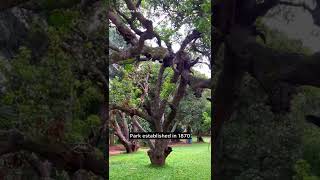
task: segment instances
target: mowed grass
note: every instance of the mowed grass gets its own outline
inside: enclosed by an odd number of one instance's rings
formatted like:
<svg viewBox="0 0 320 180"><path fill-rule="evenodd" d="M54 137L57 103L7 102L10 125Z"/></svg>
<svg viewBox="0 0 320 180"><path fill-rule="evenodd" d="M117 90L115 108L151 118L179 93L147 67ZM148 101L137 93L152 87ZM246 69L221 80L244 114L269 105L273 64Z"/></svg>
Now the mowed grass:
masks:
<svg viewBox="0 0 320 180"><path fill-rule="evenodd" d="M147 155L147 149L141 149L137 152L132 154L122 154L109 157L110 165L109 163L110 176L110 180L207 180L211 179L211 147L209 148L210 144L206 143L193 143L195 144L185 146L173 147L173 150L166 160L166 165L162 167L154 167L150 165L150 161Z"/></svg>

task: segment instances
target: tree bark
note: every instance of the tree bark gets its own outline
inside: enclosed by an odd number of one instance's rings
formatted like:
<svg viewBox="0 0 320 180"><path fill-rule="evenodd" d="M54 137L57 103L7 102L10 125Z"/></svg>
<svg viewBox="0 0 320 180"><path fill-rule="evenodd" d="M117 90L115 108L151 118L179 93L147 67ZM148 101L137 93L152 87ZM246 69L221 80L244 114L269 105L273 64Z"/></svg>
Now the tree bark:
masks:
<svg viewBox="0 0 320 180"><path fill-rule="evenodd" d="M123 144L125 147L127 153L129 153L136 152L138 150L139 146L135 143L123 143Z"/></svg>
<svg viewBox="0 0 320 180"><path fill-rule="evenodd" d="M244 71L240 68L242 61L232 53L227 46L225 49L224 59L223 70L219 77L219 78L215 92L215 105L213 111L214 126L213 127L213 141L214 145L213 150L213 167L214 165L213 178L216 179L221 179L219 162L221 151L221 143L220 139L223 123L228 120L232 114L233 110L233 106L236 100L237 96L236 92L239 88L244 75Z"/></svg>
<svg viewBox="0 0 320 180"><path fill-rule="evenodd" d="M115 134L119 139L119 140L121 143L125 148L127 153L130 153L135 152L138 150L139 146L138 142L135 140L134 139L132 140L129 139L129 131L127 123L125 119L125 115L123 113L119 112L120 117L120 121L121 127L119 125L116 119L115 118L116 114L112 115L114 117L111 117L111 121L113 125L114 131L115 129Z"/></svg>
<svg viewBox="0 0 320 180"><path fill-rule="evenodd" d="M198 135L197 138L197 142L204 142L203 138L201 137L203 136Z"/></svg>
<svg viewBox="0 0 320 180"><path fill-rule="evenodd" d="M148 152L148 155L150 159L152 165L158 166L162 166L166 164L165 163L167 156L171 153L172 149L172 148L168 146L168 140L158 139L156 139L155 142L155 148L151 148Z"/></svg>

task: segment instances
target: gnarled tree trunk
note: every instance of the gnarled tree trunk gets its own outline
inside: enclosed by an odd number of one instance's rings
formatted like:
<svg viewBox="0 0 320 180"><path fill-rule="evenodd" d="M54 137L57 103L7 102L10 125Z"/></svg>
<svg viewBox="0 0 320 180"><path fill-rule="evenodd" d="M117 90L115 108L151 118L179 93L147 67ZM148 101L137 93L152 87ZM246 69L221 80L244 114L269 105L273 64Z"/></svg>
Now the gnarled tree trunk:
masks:
<svg viewBox="0 0 320 180"><path fill-rule="evenodd" d="M131 141L121 141L121 138L120 141L124 146L126 150L127 154L128 153L136 152L139 148L139 146L137 142L135 141L129 142Z"/></svg>
<svg viewBox="0 0 320 180"><path fill-rule="evenodd" d="M203 136L198 135L197 138L197 142L204 142L203 138L201 137Z"/></svg>
<svg viewBox="0 0 320 180"><path fill-rule="evenodd" d="M155 142L155 147L157 148L152 148L148 151L148 155L150 159L152 165L162 166L166 164L165 163L167 156L171 153L172 149L172 148L168 146L168 140L160 139L156 139Z"/></svg>

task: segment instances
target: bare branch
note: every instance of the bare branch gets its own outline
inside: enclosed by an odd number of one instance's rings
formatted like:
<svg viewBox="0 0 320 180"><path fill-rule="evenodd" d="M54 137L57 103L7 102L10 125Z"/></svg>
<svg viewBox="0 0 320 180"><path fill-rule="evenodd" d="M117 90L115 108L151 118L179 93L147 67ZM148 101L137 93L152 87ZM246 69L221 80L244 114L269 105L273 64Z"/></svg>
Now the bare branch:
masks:
<svg viewBox="0 0 320 180"><path fill-rule="evenodd" d="M137 120L135 116L133 116L132 119L133 122L136 127L138 127L138 129L142 132L146 132ZM150 139L146 139L146 140L148 143L151 149L154 149L155 148L154 145Z"/></svg>
<svg viewBox="0 0 320 180"><path fill-rule="evenodd" d="M191 34L187 35L187 36L183 41L179 50L180 52L184 50L185 49L187 45L195 39L199 38L201 35L201 33L196 30L193 30Z"/></svg>
<svg viewBox="0 0 320 180"><path fill-rule="evenodd" d="M197 57L195 60L190 63L190 66L193 66L199 62L200 58L201 57Z"/></svg>
<svg viewBox="0 0 320 180"><path fill-rule="evenodd" d="M120 141L121 141L127 144L131 144L130 143L122 132L122 127L121 129L116 119L114 118L116 114L112 114L110 117L110 120L112 124L115 131L115 134L119 137ZM121 112L120 115L121 117Z"/></svg>

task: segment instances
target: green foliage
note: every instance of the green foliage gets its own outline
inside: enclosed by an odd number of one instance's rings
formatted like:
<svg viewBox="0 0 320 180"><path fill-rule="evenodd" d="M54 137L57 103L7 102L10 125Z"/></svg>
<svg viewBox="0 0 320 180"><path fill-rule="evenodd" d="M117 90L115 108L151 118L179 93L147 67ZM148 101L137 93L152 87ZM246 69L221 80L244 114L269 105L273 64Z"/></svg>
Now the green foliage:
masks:
<svg viewBox="0 0 320 180"><path fill-rule="evenodd" d="M75 83L75 87L77 90L76 94L77 98L75 99L74 100L76 104L74 108L74 110L77 114L76 116L83 118L84 118L91 114L92 113L98 113L99 106L103 103L104 98L102 93L96 85L91 81L87 79L82 81L76 80Z"/></svg>
<svg viewBox="0 0 320 180"><path fill-rule="evenodd" d="M194 91L189 88L188 87L187 94L181 102L179 106L179 109L177 114L176 121L183 126L190 125L192 128L193 133L197 134L200 133L209 134L209 132L211 128L211 103L205 98L210 97L210 92L209 90L203 93L202 97L199 98L194 96Z"/></svg>
<svg viewBox="0 0 320 180"><path fill-rule="evenodd" d="M76 19L79 18L80 15L78 11L66 9L66 10L57 9L52 11L51 11L49 16L48 19L48 23L50 26L55 28L63 33L68 33L73 26L75 22Z"/></svg>
<svg viewBox="0 0 320 180"><path fill-rule="evenodd" d="M0 128L3 129L9 129L14 127L15 126L15 122L17 119L16 113L13 108L13 107L1 105L0 108Z"/></svg>
<svg viewBox="0 0 320 180"><path fill-rule="evenodd" d="M111 27L109 29L109 43L116 46L117 47L121 49L122 48L127 48L128 46L122 36L120 35L119 34L116 29L117 28Z"/></svg>
<svg viewBox="0 0 320 180"><path fill-rule="evenodd" d="M2 100L8 105L17 107L20 121L21 119L20 125L27 126L30 124L35 124L39 123L38 120L48 121L64 114L70 111L70 103L71 93L73 89L72 82L74 81L70 67L64 57L57 54L55 58L48 56L40 62L34 63L31 58L31 52L25 48L21 48L19 55L9 64L10 68L2 66L1 70L4 73L7 80L6 85L7 91Z"/></svg>
<svg viewBox="0 0 320 180"><path fill-rule="evenodd" d="M320 178L316 176L312 176L311 174L311 170L310 166L307 161L301 159L299 160L298 160L294 166L294 170L296 174L296 175L293 176L293 180L319 180Z"/></svg>
<svg viewBox="0 0 320 180"><path fill-rule="evenodd" d="M305 115L319 115L320 111L319 107L320 103L320 92L319 88L309 87L303 87L298 90L299 93L295 96L292 102L292 108L295 116L298 120L299 124L303 129L302 144L302 151L303 155L302 157L310 166L311 172L315 175L320 176L320 158L319 154L320 150L320 133L319 128L305 121Z"/></svg>
<svg viewBox="0 0 320 180"><path fill-rule="evenodd" d="M135 107L139 106L140 102L140 97L141 91L138 87L134 85L134 83L131 78L130 80L129 74L127 71L123 71L123 76L120 80L120 77L116 76L115 78L110 81L109 98L110 102L121 105L126 102L128 102L128 105Z"/></svg>
<svg viewBox="0 0 320 180"><path fill-rule="evenodd" d="M61 48L65 38L75 35L70 33L75 24L82 23L86 16L80 16L81 10L77 7L81 0L40 0L31 2L37 8L36 13L27 13L26 22L22 20L28 28L28 32L17 45L21 45L19 51L14 53L14 58L7 60L1 59L0 70L1 77L0 112L0 128L5 129L10 129L15 128L40 143L44 143L60 141L73 144L82 143L86 143L91 132L98 132L101 122L98 112L104 100L105 100L99 83L92 80L91 74L83 73L83 68L79 67L85 63L70 55L70 51ZM24 167L10 167L16 176L10 176L11 171L6 178L15 178L37 179L35 169L30 170L30 164L24 162L24 158L16 157L23 160L18 162L18 166L22 165ZM53 179L66 179L68 175L64 172L66 176L62 176L62 172L55 169L60 167L52 167L51 175ZM88 49L93 48L93 43L87 42L82 45ZM96 153L100 158L102 156L101 151L95 149ZM55 134L63 133L62 137L58 137L54 139ZM3 166L2 161L5 156L0 159L1 166ZM17 153L10 153L15 157ZM57 128L57 120L60 124Z"/></svg>
<svg viewBox="0 0 320 180"><path fill-rule="evenodd" d="M51 31L50 45L47 53L43 58L36 61L33 58L30 50L26 48L22 47L16 57L11 62L1 64L1 71L4 75L6 80L4 84L6 88L5 92L1 98L1 102L8 106L14 107L18 117L14 120L12 120L5 126L17 127L31 135L38 137L43 136L52 121L58 119L64 119L67 125L65 131L72 134L67 134L67 141L78 140L82 139L89 134L81 130L90 127L88 123L83 123L82 120L84 120L92 113L97 113L97 106L101 103L103 96L96 86L90 80L84 80L80 81L76 79L76 75L73 71L74 66L69 59L72 59L59 48L60 37ZM90 124L94 124L97 128L97 121L90 116ZM73 131L79 127L78 131Z"/></svg>
<svg viewBox="0 0 320 180"><path fill-rule="evenodd" d="M147 16L153 18L152 20L156 21L161 18L162 19L164 14L167 17L156 24L156 31L159 33L163 40L169 40L173 42L180 43L187 33L194 29L198 30L199 32L203 33L197 44L202 48L209 52L211 44L211 1L207 0L198 1L188 0L151 0L146 2L146 3L142 8L147 10Z"/></svg>
<svg viewBox="0 0 320 180"><path fill-rule="evenodd" d="M121 77L117 76L110 80L109 98L112 103L119 104L123 104L124 102L128 102L128 104L134 107L138 107L141 105L141 101L140 97L142 93L141 84L145 83L145 79L149 73L149 79L147 83L149 87L149 91L154 91L158 77L159 67L160 69L160 64L156 63L142 63L137 65L129 64L124 65L123 67L119 67L119 71L121 72ZM170 68L166 68L164 72L164 76L163 83L160 93L160 99L168 99L174 93L176 88L176 84L170 82L173 75L173 70ZM149 93L152 94L152 92Z"/></svg>
<svg viewBox="0 0 320 180"><path fill-rule="evenodd" d="M70 130L67 132L66 131L67 141L72 143L75 142L79 143L80 142L86 142L86 138L87 138L93 129L93 131L97 129L98 129L101 123L101 122L100 118L96 115L90 115L84 120L78 119L71 121L68 122L67 126L68 126Z"/></svg>
<svg viewBox="0 0 320 180"><path fill-rule="evenodd" d="M233 179L241 180L250 179L258 179L262 177L264 180L283 179L289 179L293 176L292 172L292 168L297 159L301 157L301 127L297 125L293 114L289 115L275 115L270 111L270 107L265 105L267 101L266 95L256 81L249 76L246 76L239 91L239 102L235 107L236 110L228 123L226 121L222 136L224 144L223 151L218 160L228 161L223 169L227 172L224 178L232 180Z"/></svg>

